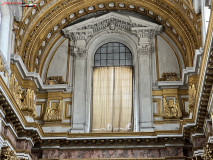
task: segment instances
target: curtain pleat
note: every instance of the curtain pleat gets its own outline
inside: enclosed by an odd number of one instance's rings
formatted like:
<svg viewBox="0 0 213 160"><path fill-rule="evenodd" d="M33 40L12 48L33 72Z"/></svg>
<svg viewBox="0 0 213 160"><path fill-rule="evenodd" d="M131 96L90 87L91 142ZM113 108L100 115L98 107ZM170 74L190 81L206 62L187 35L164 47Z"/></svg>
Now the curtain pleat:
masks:
<svg viewBox="0 0 213 160"><path fill-rule="evenodd" d="M93 113L92 128L92 132L127 132L132 130L132 73L132 67L99 67L94 69L93 74Z"/></svg>

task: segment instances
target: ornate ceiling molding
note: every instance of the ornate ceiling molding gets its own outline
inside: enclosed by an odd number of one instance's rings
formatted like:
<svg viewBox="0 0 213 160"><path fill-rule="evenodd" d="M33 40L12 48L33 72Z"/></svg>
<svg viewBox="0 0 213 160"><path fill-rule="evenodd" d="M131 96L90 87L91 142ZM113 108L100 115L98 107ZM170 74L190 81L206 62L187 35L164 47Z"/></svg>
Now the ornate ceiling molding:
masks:
<svg viewBox="0 0 213 160"><path fill-rule="evenodd" d="M73 21L85 15L99 11L122 10L126 10L136 12L143 15L147 15L162 24L165 28L165 33L174 41L181 51L186 66L192 66L193 64L194 50L200 47L200 28L198 18L190 7L184 2L180 0L176 1L160 0L137 0L133 2L128 0L118 1L115 2L107 0L103 0L97 1L93 0L89 1L72 1L68 0L58 1L54 3L50 0L39 0L37 7L29 10L23 20L19 24L19 28L16 33L16 41L15 52L21 56L29 72L30 71L39 70L41 62L46 60L43 55L47 45L51 41L53 41L54 35L60 33L62 29ZM38 64L34 63L38 60Z"/></svg>

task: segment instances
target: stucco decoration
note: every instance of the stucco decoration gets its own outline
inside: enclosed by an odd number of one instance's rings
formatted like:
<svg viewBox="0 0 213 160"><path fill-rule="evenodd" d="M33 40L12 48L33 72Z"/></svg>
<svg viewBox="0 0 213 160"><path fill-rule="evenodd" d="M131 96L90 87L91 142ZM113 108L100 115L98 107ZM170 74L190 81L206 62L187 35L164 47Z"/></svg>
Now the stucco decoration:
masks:
<svg viewBox="0 0 213 160"><path fill-rule="evenodd" d="M154 43L154 39L155 35L160 33L163 27L157 24L137 17L124 15L119 14L114 12L111 12L104 15L86 20L67 27L62 30L65 36L70 39L71 53L74 58L74 70L75 75L73 75L75 78L73 86L74 90L73 95L73 106L74 108L72 129L71 132L85 132L86 129L88 133L90 126L89 109L93 106L90 106L91 92L92 89L87 86L91 86L92 82L91 78L92 74L92 64L95 51L94 46L99 47L105 43L113 41L117 41L126 44L131 48L136 48L134 55L134 61L135 69L139 74L144 75L143 77L139 76L135 77L139 83L136 88L141 88L135 92L140 92L139 97L139 110L136 106L134 115L138 115L136 124L141 126L141 130L145 128L147 132L148 131L153 131L152 122L152 110L150 107L148 110L146 106L151 106L152 101L152 97L151 93L152 89L151 81L152 69L151 58L152 50ZM141 89L146 87L148 91L144 96L143 89ZM126 39L123 40L118 40L117 37L122 37ZM136 105L136 99L134 99L135 107ZM135 47L129 46L131 43ZM145 108L147 112L142 112ZM90 48L94 48L93 52ZM140 129L135 129L136 131ZM100 38L104 37L104 39ZM84 76L87 75L88 77Z"/></svg>
<svg viewBox="0 0 213 160"><path fill-rule="evenodd" d="M126 16L113 12L104 15L96 18L92 18L74 25L68 27L62 30L65 36L71 39L71 50L72 48L74 54L76 55L76 54L80 57L84 56L86 54L86 50L84 48L89 40L93 37L101 32L107 31L109 34L116 33L120 33L127 32L135 35L138 39L138 45L141 46L142 50L144 50L147 46L148 44L149 48L149 49L153 48L149 45L153 45L151 43L151 39L153 39L155 35L160 33L161 32L163 27L160 25L131 16Z"/></svg>

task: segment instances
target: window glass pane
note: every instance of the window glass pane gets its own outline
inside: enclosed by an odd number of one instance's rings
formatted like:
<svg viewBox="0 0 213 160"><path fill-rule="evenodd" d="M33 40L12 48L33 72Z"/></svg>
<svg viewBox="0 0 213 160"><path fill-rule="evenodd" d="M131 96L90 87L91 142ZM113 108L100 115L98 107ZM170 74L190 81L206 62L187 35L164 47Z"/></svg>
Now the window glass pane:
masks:
<svg viewBox="0 0 213 160"><path fill-rule="evenodd" d="M119 53L115 53L114 55L114 59L117 59L118 61L119 57Z"/></svg>
<svg viewBox="0 0 213 160"><path fill-rule="evenodd" d="M101 60L101 66L106 66L107 62L106 64L106 60Z"/></svg>
<svg viewBox="0 0 213 160"><path fill-rule="evenodd" d="M106 59L106 54L101 54L101 60L104 59Z"/></svg>
<svg viewBox="0 0 213 160"><path fill-rule="evenodd" d="M100 66L100 61L95 61L95 66Z"/></svg>
<svg viewBox="0 0 213 160"><path fill-rule="evenodd" d="M107 53L107 48L101 48L101 53Z"/></svg>
<svg viewBox="0 0 213 160"><path fill-rule="evenodd" d="M107 55L107 59L113 59L113 54L108 53Z"/></svg>
<svg viewBox="0 0 213 160"><path fill-rule="evenodd" d="M120 65L125 65L125 60L120 60Z"/></svg>
<svg viewBox="0 0 213 160"><path fill-rule="evenodd" d="M114 66L119 66L120 64L119 65L119 60L114 60Z"/></svg>
<svg viewBox="0 0 213 160"><path fill-rule="evenodd" d="M108 43L108 47L113 47L113 43Z"/></svg>
<svg viewBox="0 0 213 160"><path fill-rule="evenodd" d="M108 47L108 53L113 53L113 47Z"/></svg>
<svg viewBox="0 0 213 160"><path fill-rule="evenodd" d="M115 48L116 46L119 47L119 43L114 43Z"/></svg>
<svg viewBox="0 0 213 160"><path fill-rule="evenodd" d="M95 60L100 60L101 58L100 59L100 54L96 54L95 56Z"/></svg>
<svg viewBox="0 0 213 160"><path fill-rule="evenodd" d="M114 53L119 53L119 47L114 47Z"/></svg>
<svg viewBox="0 0 213 160"><path fill-rule="evenodd" d="M107 61L107 66L113 66L114 64L113 63L113 59L110 60L109 58Z"/></svg>
<svg viewBox="0 0 213 160"><path fill-rule="evenodd" d="M126 59L132 59L132 57L131 53L126 53Z"/></svg>
<svg viewBox="0 0 213 160"><path fill-rule="evenodd" d="M120 52L125 52L125 47L120 47Z"/></svg>
<svg viewBox="0 0 213 160"><path fill-rule="evenodd" d="M115 42L111 42L103 45L98 49L95 55L94 61L94 65L97 66L123 66L128 65L128 66L132 65L132 55L130 51L126 46L121 43ZM99 61L100 62L95 62L95 61Z"/></svg>
<svg viewBox="0 0 213 160"><path fill-rule="evenodd" d="M132 65L132 63L131 59L127 60L126 61L126 65Z"/></svg>
<svg viewBox="0 0 213 160"><path fill-rule="evenodd" d="M120 53L120 59L125 59L125 53Z"/></svg>

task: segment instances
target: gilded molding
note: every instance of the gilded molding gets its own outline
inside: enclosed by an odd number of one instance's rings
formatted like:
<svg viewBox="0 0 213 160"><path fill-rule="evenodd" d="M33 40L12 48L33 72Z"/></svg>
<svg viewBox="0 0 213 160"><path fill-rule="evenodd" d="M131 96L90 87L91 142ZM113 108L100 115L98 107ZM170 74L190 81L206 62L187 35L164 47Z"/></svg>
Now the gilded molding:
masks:
<svg viewBox="0 0 213 160"><path fill-rule="evenodd" d="M44 50L45 46L42 46L43 43L47 44L50 40L55 35L55 31L58 32L66 25L70 23L72 20L76 19L76 14L79 17L85 15L86 9L90 13L100 10L106 10L115 9L114 7L112 8L109 7L105 8L99 8L97 4L103 3L107 6L108 1L104 0L98 2L92 1L82 3L75 1L64 3L66 1L60 2L56 2L51 5L46 11L47 15L44 17L44 13L36 19L30 22L28 18L33 19L38 13L36 13L30 17L26 16L23 21L25 21L28 19L29 23L22 23L19 28L19 33L18 37L16 42L24 39L24 42L21 43L21 46L17 47L17 52L24 54L22 56L29 71L34 71L34 63L26 62L30 59L35 59L35 56L39 49ZM182 11L190 10L184 14L177 8L171 9L171 6L175 6L169 1L162 0L161 2L155 0L151 1L144 0L142 1L135 1L131 3L136 6L135 9L128 8L129 5L124 5L124 8L120 8L118 4L121 3L129 3L129 1L117 2L115 4L116 9L132 10L141 14L145 14L150 17L154 18L161 23L163 23L164 27L168 30L172 29L171 26L175 28L177 34L171 32L170 37L173 33L173 36L176 35L176 37L181 45L178 46L185 46L184 50L189 51L186 53L193 53L193 49L198 48L199 41L198 43L197 32L194 27L194 23L196 23L196 15L192 13L189 8L184 9L184 6L180 6ZM169 15L171 18L167 23L163 20ZM22 39L23 35L19 34L24 30L27 35ZM93 10L88 10L88 8L91 4L95 9ZM188 55L188 61L192 60L193 55ZM158 5L165 9L164 10L156 9ZM180 16L180 15L186 19L185 21L180 18L176 18ZM54 22L49 25L50 19L54 19ZM188 66L192 66L192 62L187 62ZM31 57L25 53L32 53L33 56ZM44 37L47 35L51 35L49 39ZM63 12L63 16L56 13ZM48 4L43 4L42 8L46 5ZM78 8L74 8L73 6L78 6ZM38 26L36 30L33 27ZM27 46L27 49L22 47ZM38 7L42 7L39 4ZM189 17L188 13L191 13ZM59 28L55 28L56 25ZM27 43L29 45L24 45ZM32 37L29 39L27 38ZM39 39L39 41L36 40Z"/></svg>

